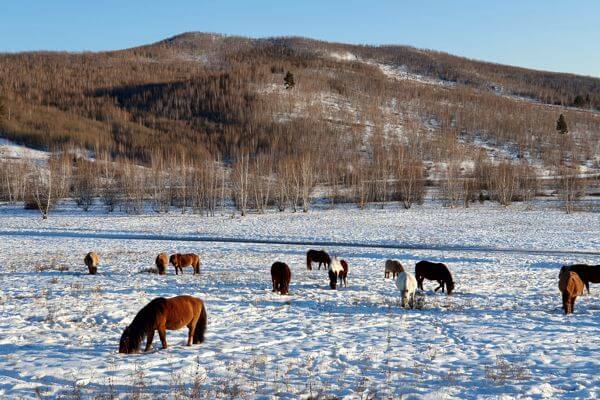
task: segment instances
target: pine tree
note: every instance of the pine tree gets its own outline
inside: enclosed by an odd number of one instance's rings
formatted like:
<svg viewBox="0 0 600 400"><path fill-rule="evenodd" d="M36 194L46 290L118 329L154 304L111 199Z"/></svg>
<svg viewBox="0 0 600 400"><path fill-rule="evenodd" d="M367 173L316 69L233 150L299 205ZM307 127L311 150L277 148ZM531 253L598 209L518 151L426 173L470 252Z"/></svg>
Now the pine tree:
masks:
<svg viewBox="0 0 600 400"><path fill-rule="evenodd" d="M556 126L556 130L561 134L565 134L568 133L568 129L567 124L565 118L563 114L560 114L559 118L558 118Z"/></svg>
<svg viewBox="0 0 600 400"><path fill-rule="evenodd" d="M294 87L295 86L294 75L289 71L287 71L286 76L285 74L284 81L285 87L286 89L290 89Z"/></svg>
<svg viewBox="0 0 600 400"><path fill-rule="evenodd" d="M585 105L585 101L583 96L579 95L577 95L574 100L574 105L577 107L582 107Z"/></svg>

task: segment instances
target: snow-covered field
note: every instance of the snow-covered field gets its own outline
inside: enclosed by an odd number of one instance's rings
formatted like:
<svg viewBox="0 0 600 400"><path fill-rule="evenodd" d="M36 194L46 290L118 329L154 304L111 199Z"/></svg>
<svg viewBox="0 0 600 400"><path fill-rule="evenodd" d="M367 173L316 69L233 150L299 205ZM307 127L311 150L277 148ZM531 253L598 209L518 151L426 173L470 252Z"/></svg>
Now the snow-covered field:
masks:
<svg viewBox="0 0 600 400"><path fill-rule="evenodd" d="M577 299L573 316L563 316L557 286L557 272L564 262L600 263L600 214L521 209L486 206L466 210L424 206L405 211L397 208L359 211L352 208L296 213L271 213L263 215L206 217L179 214L134 216L85 213L68 208L59 209L45 222L35 213L4 205L0 210L0 398L106 397L169 397L197 394L198 398L298 398L309 393L351 398L521 398L598 398L600 394L600 286L592 284L592 293ZM154 297L190 294L204 298L210 318L205 344L185 347L186 330L167 331L168 350L158 350L160 342L155 339L154 352L126 356L117 353L119 335L141 307ZM325 271L307 271L303 255L310 246L165 240L99 239L93 234L119 234L207 237L414 245L434 248L408 250L334 246L327 248L350 262L349 287L330 291ZM448 263L458 285L452 297L433 292L434 283L426 283L426 292L419 294L419 309L406 310L399 307L399 295L392 281L383 279L383 264L386 258L397 258L412 272L416 260L427 259ZM143 272L160 252L198 252L203 260L201 275L175 276L172 267L166 277ZM289 297L271 293L270 266L276 259L289 263L293 273ZM102 260L98 276L87 275L81 259L90 249L99 252ZM522 248L523 252L493 251L489 248ZM525 250L559 250L564 253L529 253ZM461 246L475 251L456 250Z"/></svg>

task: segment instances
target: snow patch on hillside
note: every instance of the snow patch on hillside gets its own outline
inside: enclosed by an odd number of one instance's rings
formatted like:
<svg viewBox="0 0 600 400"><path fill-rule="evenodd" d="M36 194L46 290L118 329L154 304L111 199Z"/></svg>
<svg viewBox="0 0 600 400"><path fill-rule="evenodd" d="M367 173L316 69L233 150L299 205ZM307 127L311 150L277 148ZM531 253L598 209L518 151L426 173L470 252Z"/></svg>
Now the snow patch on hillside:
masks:
<svg viewBox="0 0 600 400"><path fill-rule="evenodd" d="M24 146L15 144L15 143L7 139L0 138L0 159L28 159L33 160L44 161L48 159L50 154L49 152L34 149Z"/></svg>
<svg viewBox="0 0 600 400"><path fill-rule="evenodd" d="M359 60L357 56L349 52L331 52L329 56L337 60L344 61L354 61Z"/></svg>

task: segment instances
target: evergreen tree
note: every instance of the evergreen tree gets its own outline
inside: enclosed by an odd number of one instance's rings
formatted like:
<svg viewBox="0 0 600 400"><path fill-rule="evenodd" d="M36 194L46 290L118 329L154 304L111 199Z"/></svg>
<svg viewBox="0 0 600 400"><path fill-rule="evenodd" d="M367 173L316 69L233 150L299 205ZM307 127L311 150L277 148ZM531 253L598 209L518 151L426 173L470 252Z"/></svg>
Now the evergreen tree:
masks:
<svg viewBox="0 0 600 400"><path fill-rule="evenodd" d="M290 89L294 87L295 86L294 75L289 71L287 71L286 76L285 74L284 81L285 87L286 89Z"/></svg>
<svg viewBox="0 0 600 400"><path fill-rule="evenodd" d="M583 96L579 95L577 95L574 100L574 105L577 107L582 107L585 105L585 101Z"/></svg>
<svg viewBox="0 0 600 400"><path fill-rule="evenodd" d="M560 114L559 118L558 118L556 126L556 130L561 134L565 134L568 133L568 129L567 124L565 118L563 114Z"/></svg>

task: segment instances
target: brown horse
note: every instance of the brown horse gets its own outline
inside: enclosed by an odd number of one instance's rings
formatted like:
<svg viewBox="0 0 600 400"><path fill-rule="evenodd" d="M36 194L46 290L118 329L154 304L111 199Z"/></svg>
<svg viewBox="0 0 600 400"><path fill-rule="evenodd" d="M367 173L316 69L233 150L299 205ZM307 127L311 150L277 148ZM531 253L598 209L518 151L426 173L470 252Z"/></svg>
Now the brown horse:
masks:
<svg viewBox="0 0 600 400"><path fill-rule="evenodd" d="M193 266L194 274L200 274L200 259L198 255L194 253L183 254L177 253L170 256L169 262L175 267L176 274L180 271L183 275L183 267Z"/></svg>
<svg viewBox="0 0 600 400"><path fill-rule="evenodd" d="M567 314L573 313L575 298L583 294L584 284L580 277L576 272L563 268L562 267L559 277L559 289L562 294L562 300L564 313Z"/></svg>
<svg viewBox="0 0 600 400"><path fill-rule="evenodd" d="M585 286L589 295L590 291L589 286L590 282L595 283L600 283L600 265L574 264L575 265L563 266L561 269L561 274L564 268L570 271L576 272L585 285Z"/></svg>
<svg viewBox="0 0 600 400"><path fill-rule="evenodd" d="M90 252L85 256L84 261L85 265L88 267L89 273L90 274L96 274L97 272L97 268L99 264L99 259L100 261L98 254L94 252Z"/></svg>
<svg viewBox="0 0 600 400"><path fill-rule="evenodd" d="M347 287L347 277L349 266L348 268L348 263L344 260L338 260L336 256L331 261L328 271L330 282L330 288L335 290L339 279L339 285Z"/></svg>
<svg viewBox="0 0 600 400"><path fill-rule="evenodd" d="M441 289L444 293L444 285L446 288L448 296L451 294L454 288L454 282L451 274L447 266L442 263L435 263L427 261L419 261L415 267L415 274L419 289L423 290L423 283L424 279L437 281L439 285L434 291Z"/></svg>
<svg viewBox="0 0 600 400"><path fill-rule="evenodd" d="M273 287L273 292L278 292L283 295L288 294L289 290L289 286L291 279L291 271L288 265L282 262L276 262L272 264L271 270L271 274Z"/></svg>
<svg viewBox="0 0 600 400"><path fill-rule="evenodd" d="M306 255L307 269L312 271L312 262L318 262L318 269L320 270L322 264L329 268L331 263L331 259L329 255L323 250L309 250Z"/></svg>
<svg viewBox="0 0 600 400"><path fill-rule="evenodd" d="M163 349L167 349L166 330L177 330L185 326L189 328L187 345L203 343L207 322L207 314L203 301L198 298L184 295L171 298L155 298L138 312L130 325L126 327L121 337L119 347L119 353L137 353L142 340L146 337L146 345L144 351L148 351L151 347L155 330L158 330Z"/></svg>
<svg viewBox="0 0 600 400"><path fill-rule="evenodd" d="M400 273L405 271L402 265L399 261L395 260L388 259L385 263L385 271L384 278L389 278L390 272L395 280L396 276Z"/></svg>
<svg viewBox="0 0 600 400"><path fill-rule="evenodd" d="M169 259L167 254L163 252L164 253L161 253L156 257L155 262L159 275L164 275L166 274L166 270L169 263Z"/></svg>

